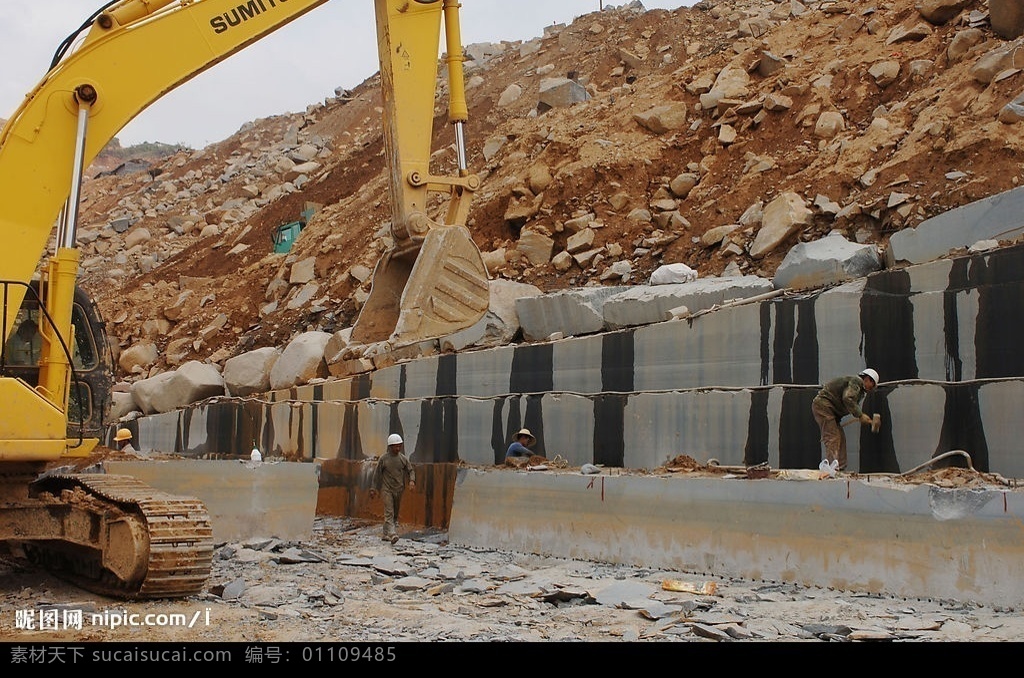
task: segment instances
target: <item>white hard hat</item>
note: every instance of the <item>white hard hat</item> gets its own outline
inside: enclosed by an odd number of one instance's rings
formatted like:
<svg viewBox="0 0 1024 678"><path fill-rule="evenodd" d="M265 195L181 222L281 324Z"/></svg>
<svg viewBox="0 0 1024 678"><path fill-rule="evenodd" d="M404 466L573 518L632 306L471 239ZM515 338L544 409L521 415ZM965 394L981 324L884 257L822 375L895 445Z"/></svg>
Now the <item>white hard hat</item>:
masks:
<svg viewBox="0 0 1024 678"><path fill-rule="evenodd" d="M390 434L387 440L387 446L403 444L404 442L402 438L399 434Z"/></svg>
<svg viewBox="0 0 1024 678"><path fill-rule="evenodd" d="M877 372L873 369L869 368L866 368L857 375L862 377L865 376L870 377L877 386L879 382L879 377Z"/></svg>

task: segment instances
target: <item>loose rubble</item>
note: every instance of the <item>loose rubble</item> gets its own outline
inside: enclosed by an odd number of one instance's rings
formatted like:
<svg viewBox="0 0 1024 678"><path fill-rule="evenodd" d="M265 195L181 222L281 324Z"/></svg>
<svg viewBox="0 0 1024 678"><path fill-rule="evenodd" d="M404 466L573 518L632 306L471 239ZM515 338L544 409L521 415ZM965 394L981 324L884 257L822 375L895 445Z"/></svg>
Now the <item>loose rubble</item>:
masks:
<svg viewBox="0 0 1024 678"><path fill-rule="evenodd" d="M40 572L22 567L9 557L0 560L0 572L8 583L1 594L5 610L81 609L87 615L114 611L194 614L208 609L208 620L189 628L133 627L106 628L86 622L81 630L41 631L15 628L14 613L0 616L0 636L17 642L72 641L398 642L403 641L559 641L664 642L789 641L856 642L1004 641L1024 639L1024 622L1016 612L946 600L921 600L843 593L790 583L752 582L507 552L464 548L449 544L443 530L406 531L394 546L381 540L379 525L343 518L318 517L310 543L289 543L271 538L217 545L210 582L202 596L178 601L123 602L99 600Z"/></svg>

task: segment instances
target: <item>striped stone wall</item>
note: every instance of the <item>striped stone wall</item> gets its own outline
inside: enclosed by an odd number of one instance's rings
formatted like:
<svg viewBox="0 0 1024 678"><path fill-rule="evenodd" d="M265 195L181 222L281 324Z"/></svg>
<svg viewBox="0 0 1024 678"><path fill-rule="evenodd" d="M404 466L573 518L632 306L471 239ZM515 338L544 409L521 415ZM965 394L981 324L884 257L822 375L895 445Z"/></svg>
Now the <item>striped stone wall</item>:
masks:
<svg viewBox="0 0 1024 678"><path fill-rule="evenodd" d="M246 455L255 442L266 454L294 459L359 459L380 454L389 432L402 432L414 463L494 464L501 460L512 433L525 425L538 436L537 451L551 459L559 455L572 465L591 463L632 468L652 468L679 454L732 465L767 461L775 468L815 468L822 454L809 404L823 380L870 366L879 371L883 384L866 398L864 410L882 415L883 427L877 435L858 425L847 427L851 471L899 473L953 448L968 452L976 469L1024 478L1023 436L1024 356L1019 339L1024 323L1024 246L882 272L842 286L718 309L692 318L543 343L526 344L428 357L351 378L298 387L250 399L222 399L135 421L142 447L208 457Z"/></svg>

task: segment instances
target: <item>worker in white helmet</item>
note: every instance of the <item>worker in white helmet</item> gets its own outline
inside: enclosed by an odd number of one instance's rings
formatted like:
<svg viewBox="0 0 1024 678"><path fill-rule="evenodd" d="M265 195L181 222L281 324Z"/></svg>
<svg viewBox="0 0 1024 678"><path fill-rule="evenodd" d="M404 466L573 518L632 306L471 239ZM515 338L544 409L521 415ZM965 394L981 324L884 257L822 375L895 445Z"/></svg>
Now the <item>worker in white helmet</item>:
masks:
<svg viewBox="0 0 1024 678"><path fill-rule="evenodd" d="M371 499L377 496L377 492L381 494L384 506L384 522L382 539L393 544L398 541L397 524L402 496L407 482L410 489L415 489L415 471L408 458L403 452L404 442L400 434L394 433L387 438L387 451L378 459L374 472L370 492Z"/></svg>
<svg viewBox="0 0 1024 678"><path fill-rule="evenodd" d="M812 401L811 411L821 431L821 441L824 446L826 461L834 468L843 472L847 465L847 450L845 433L839 421L848 413L865 425L872 425L872 417L862 411L860 404L867 392L872 391L878 384L878 374L874 369L866 368L855 376L847 376L837 377L825 383Z"/></svg>

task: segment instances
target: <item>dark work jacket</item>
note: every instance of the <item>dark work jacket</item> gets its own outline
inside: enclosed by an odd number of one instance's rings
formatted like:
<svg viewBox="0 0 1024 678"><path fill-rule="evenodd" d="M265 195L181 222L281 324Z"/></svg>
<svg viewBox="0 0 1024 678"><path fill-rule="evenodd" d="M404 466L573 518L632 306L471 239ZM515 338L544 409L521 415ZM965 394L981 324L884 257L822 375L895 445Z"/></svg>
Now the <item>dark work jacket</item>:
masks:
<svg viewBox="0 0 1024 678"><path fill-rule="evenodd" d="M385 490L392 493L401 493L404 489L407 481L415 481L415 472L407 456L403 453L393 454L388 450L378 460L374 470L372 485L376 490Z"/></svg>
<svg viewBox="0 0 1024 678"><path fill-rule="evenodd" d="M819 401L823 400L828 403L837 419L849 414L856 418L860 418L862 411L860 404L866 393L863 381L859 376L844 376L835 378L825 383L814 399Z"/></svg>

